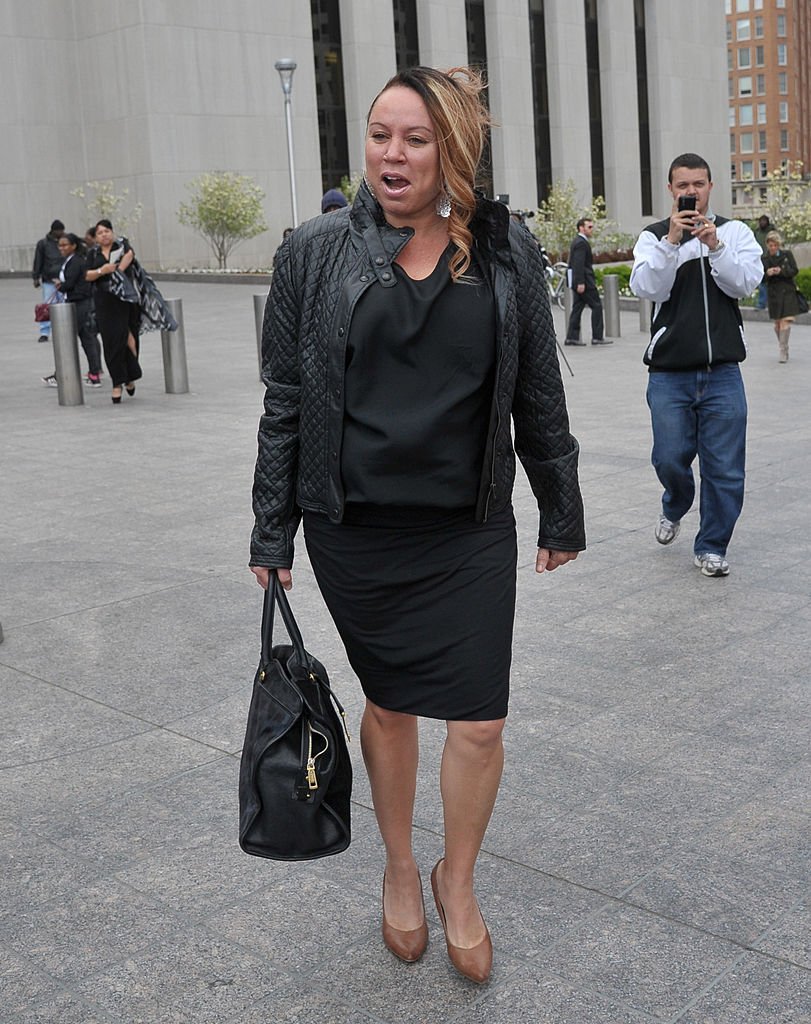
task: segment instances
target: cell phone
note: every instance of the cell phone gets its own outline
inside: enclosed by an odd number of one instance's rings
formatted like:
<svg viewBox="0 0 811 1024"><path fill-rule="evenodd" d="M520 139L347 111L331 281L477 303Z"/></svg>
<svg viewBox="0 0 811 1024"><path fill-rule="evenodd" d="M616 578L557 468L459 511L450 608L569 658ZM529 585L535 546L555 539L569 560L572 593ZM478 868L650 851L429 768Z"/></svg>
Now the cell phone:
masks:
<svg viewBox="0 0 811 1024"><path fill-rule="evenodd" d="M689 211L695 211L696 207L696 196L689 196L683 195L678 197L677 205L678 212Z"/></svg>

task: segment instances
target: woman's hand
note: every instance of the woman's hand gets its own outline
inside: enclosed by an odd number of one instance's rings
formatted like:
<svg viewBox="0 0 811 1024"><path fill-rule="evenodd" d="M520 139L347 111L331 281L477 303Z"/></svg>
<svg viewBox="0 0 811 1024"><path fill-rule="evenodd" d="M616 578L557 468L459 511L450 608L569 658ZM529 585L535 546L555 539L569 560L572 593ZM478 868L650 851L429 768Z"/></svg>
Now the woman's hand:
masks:
<svg viewBox="0 0 811 1024"><path fill-rule="evenodd" d="M558 567L577 558L579 552L573 551L558 551L541 548L537 552L535 569L537 573L542 573L545 571L553 571Z"/></svg>
<svg viewBox="0 0 811 1024"><path fill-rule="evenodd" d="M281 568L274 570L265 567L251 566L250 570L255 576L259 585L264 589L267 590L269 582L269 577L271 572L275 571L280 582L284 590L288 591L292 589L292 574L290 570L285 568Z"/></svg>

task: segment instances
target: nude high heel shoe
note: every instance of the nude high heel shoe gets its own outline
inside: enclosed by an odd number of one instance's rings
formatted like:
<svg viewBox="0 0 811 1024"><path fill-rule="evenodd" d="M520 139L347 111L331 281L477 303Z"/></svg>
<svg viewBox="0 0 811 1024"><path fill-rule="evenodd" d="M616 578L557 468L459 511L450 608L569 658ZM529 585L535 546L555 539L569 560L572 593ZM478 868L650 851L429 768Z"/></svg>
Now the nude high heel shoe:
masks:
<svg viewBox="0 0 811 1024"><path fill-rule="evenodd" d="M422 957L427 947L429 936L423 901L423 923L417 929L409 930L397 929L390 925L386 918L385 911L385 887L386 879L384 873L383 884L382 936L385 944L390 951L401 960L408 963L416 962Z"/></svg>
<svg viewBox="0 0 811 1024"><path fill-rule="evenodd" d="M482 919L485 929L485 937L473 948L466 948L453 945L448 938L447 926L444 908L438 893L437 876L439 865L445 858L440 858L431 873L431 886L438 914L444 930L449 958L457 971L468 979L478 984L482 984L488 980L492 969L493 950L491 937L483 918Z"/></svg>

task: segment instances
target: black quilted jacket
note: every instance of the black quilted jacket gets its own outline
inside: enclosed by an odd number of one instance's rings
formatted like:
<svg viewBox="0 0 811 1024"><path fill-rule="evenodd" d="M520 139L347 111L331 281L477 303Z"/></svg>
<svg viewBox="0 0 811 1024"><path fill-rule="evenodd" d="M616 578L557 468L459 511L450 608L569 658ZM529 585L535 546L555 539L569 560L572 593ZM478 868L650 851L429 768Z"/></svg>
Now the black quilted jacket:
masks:
<svg viewBox="0 0 811 1024"><path fill-rule="evenodd" d="M390 227L375 200L362 186L352 207L305 222L278 250L263 326L263 379L266 385L264 413L260 421L253 498L255 521L251 542L251 566L292 567L295 534L303 508L325 514L336 523L343 519L344 497L340 473L343 424L343 389L346 340L357 299L376 281L384 288L397 286L391 263L413 234L412 229ZM577 475L578 445L570 432L540 251L527 230L512 222L504 205L481 199L471 227L480 260L489 270L496 299L498 331L498 360L493 404L477 505L479 522L511 501L517 451L538 502L540 516L539 547L577 552L585 547L583 510ZM515 427L514 448L511 435L511 416Z"/></svg>

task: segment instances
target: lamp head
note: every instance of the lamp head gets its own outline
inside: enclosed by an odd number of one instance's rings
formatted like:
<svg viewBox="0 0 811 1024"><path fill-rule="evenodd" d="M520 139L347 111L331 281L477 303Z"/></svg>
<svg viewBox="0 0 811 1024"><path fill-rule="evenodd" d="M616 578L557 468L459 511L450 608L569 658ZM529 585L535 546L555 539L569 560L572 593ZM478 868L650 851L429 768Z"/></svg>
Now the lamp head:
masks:
<svg viewBox="0 0 811 1024"><path fill-rule="evenodd" d="M289 58L284 58L275 62L275 69L279 72L284 96L290 96L292 89L292 82L293 74L297 66L296 62Z"/></svg>

